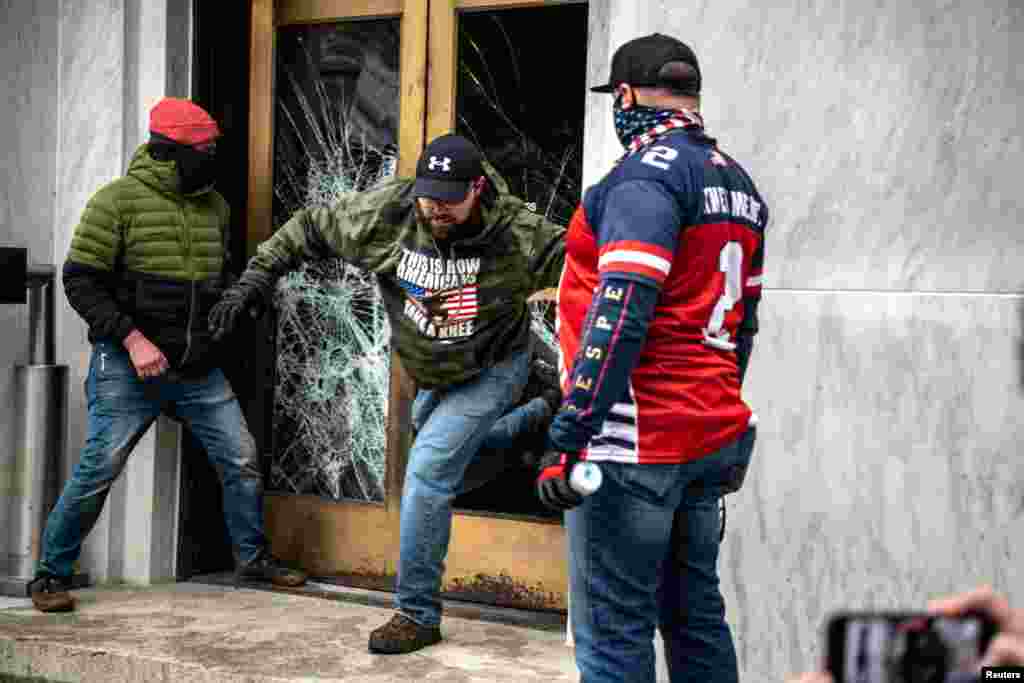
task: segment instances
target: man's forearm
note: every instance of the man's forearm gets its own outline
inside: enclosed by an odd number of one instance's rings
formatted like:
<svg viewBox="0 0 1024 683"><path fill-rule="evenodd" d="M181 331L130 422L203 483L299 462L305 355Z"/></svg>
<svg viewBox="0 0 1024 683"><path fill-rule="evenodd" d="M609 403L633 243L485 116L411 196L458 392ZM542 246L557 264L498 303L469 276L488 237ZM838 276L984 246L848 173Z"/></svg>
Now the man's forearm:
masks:
<svg viewBox="0 0 1024 683"><path fill-rule="evenodd" d="M135 325L131 317L121 311L117 302L111 291L110 280L111 274L107 271L69 261L65 263L62 274L66 297L71 306L89 326L90 334L93 338L112 338L120 343L134 329Z"/></svg>
<svg viewBox="0 0 1024 683"><path fill-rule="evenodd" d="M239 282L249 287L257 286L269 291L280 276L295 269L305 261L325 259L334 256L344 256L335 252L323 236L324 224L330 217L326 210L301 210L295 214L272 236L258 247L256 255L251 258Z"/></svg>
<svg viewBox="0 0 1024 683"><path fill-rule="evenodd" d="M557 287L559 282L565 259L565 240L566 230L554 224L547 224L549 229L542 232L548 239L535 253L530 264L531 271L537 274L537 286L538 290Z"/></svg>
<svg viewBox="0 0 1024 683"><path fill-rule="evenodd" d="M600 432L612 406L628 394L629 380L640 356L660 291L655 287L620 278L602 278L587 318L591 323L584 335L577 358L573 359L573 367L563 409L556 416L550 428L550 445L557 450L574 451L583 449L593 436Z"/></svg>

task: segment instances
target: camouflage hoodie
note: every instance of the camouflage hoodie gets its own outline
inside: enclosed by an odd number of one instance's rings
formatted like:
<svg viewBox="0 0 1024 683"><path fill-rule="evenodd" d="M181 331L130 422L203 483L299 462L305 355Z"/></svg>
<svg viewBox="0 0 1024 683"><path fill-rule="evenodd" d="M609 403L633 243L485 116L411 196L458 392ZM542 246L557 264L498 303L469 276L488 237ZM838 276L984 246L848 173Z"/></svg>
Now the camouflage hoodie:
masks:
<svg viewBox="0 0 1024 683"><path fill-rule="evenodd" d="M528 343L530 318L526 299L538 290L557 286L564 259L564 228L532 212L523 201L509 194L504 181L488 168L496 196L482 205L482 229L471 236L453 237L446 246L437 245L428 226L420 223L411 192L413 180L397 179L344 199L331 207L299 211L269 239L260 245L241 282L258 282L265 287L303 261L335 256L377 275L391 326L392 344L407 371L421 388L447 387L466 381Z"/></svg>

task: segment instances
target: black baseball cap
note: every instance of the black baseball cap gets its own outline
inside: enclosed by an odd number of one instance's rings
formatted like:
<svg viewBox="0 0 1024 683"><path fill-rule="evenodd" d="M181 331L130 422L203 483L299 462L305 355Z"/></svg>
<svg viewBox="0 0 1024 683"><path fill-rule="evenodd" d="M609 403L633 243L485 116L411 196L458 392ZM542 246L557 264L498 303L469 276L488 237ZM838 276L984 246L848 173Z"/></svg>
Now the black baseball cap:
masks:
<svg viewBox="0 0 1024 683"><path fill-rule="evenodd" d="M638 87L664 87L671 88L685 95L696 96L701 92L701 76L697 58L691 47L676 39L657 32L628 42L618 48L612 57L611 77L608 83L591 88L593 92L610 93L623 83Z"/></svg>
<svg viewBox="0 0 1024 683"><path fill-rule="evenodd" d="M484 175L481 153L469 139L458 135L448 134L439 137L430 142L418 160L416 171L416 178L412 192L415 197L426 197L447 202L458 202L465 199L472 181Z"/></svg>

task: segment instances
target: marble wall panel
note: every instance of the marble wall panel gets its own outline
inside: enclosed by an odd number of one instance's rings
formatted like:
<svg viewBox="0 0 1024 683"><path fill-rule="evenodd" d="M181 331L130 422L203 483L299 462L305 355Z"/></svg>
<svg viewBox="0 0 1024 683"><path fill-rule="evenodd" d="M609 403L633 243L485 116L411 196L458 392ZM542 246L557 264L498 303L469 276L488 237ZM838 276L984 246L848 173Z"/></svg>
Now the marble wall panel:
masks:
<svg viewBox="0 0 1024 683"><path fill-rule="evenodd" d="M0 63L4 64L5 97L0 102L0 200L0 245L27 248L31 263L52 263L53 196L55 183L55 158L57 134L57 28L55 18L58 0L45 0L29 3L12 0L0 0ZM0 406L14 406L14 366L28 363L28 306L0 304ZM6 492L7 477L13 462L17 426L13 409L0 410L0 493ZM8 508L0 501L0 529L8 528ZM0 545L5 542L4 534L0 533Z"/></svg>
<svg viewBox="0 0 1024 683"><path fill-rule="evenodd" d="M700 58L704 77L703 108L711 135L750 169L773 209L766 276L768 286L805 289L1022 292L1024 284L1020 263L1024 253L1024 196L1018 190L1024 147L1018 112L1024 101L1024 40L1024 6L1011 0L958 1L938 3L789 1L765 4L750 0L676 2L668 0L607 0L610 50L633 37L660 30L692 44ZM619 153L611 128L608 97L589 95L588 118L607 129L599 145L587 148L587 168L598 177Z"/></svg>
<svg viewBox="0 0 1024 683"><path fill-rule="evenodd" d="M738 653L748 680L782 680L787 673L812 667L821 655L821 628L829 611L844 607L890 608L920 606L929 598L989 581L1019 605L1024 603L1024 498L1024 463L1019 454L1024 438L1024 386L1020 353L1024 328L1024 297L852 293L768 292L745 393L761 419L754 463L743 490L729 499L728 529L722 552L721 569L729 619L736 632Z"/></svg>
<svg viewBox="0 0 1024 683"><path fill-rule="evenodd" d="M149 111L163 96L189 98L192 40L190 0L124 0L125 19L124 104L125 133L124 156L126 165L139 145L149 139Z"/></svg>
<svg viewBox="0 0 1024 683"><path fill-rule="evenodd" d="M6 66L4 87L7 94L3 101L0 119L0 203L0 244L30 248L30 261L43 263L50 261L51 227L53 218L54 164L57 130L56 102L57 94L57 28L54 18L58 4L57 0L28 3L4 0L0 4L0 16L5 17L0 29L0 59Z"/></svg>
<svg viewBox="0 0 1024 683"><path fill-rule="evenodd" d="M597 151L608 149L616 139L611 122L610 100L605 96L589 92L589 87L608 82L611 56L609 15L610 7L608 0L595 0L588 3L588 29L586 91L585 96L587 100L584 130L584 149L583 186L588 187L600 180L601 176L607 171L608 165L599 163Z"/></svg>
<svg viewBox="0 0 1024 683"><path fill-rule="evenodd" d="M91 0L87 3L62 0L59 10L60 45L58 114L60 123L57 159L56 202L54 236L55 260L62 263L66 257L74 231L88 200L95 191L124 172L126 162L122 153L125 127L124 102L125 20L124 0ZM85 440L86 408L82 385L88 370L90 347L84 322L70 307L61 289L58 293L57 335L58 359L69 366L68 450L63 474L67 478ZM108 503L99 523L85 544L82 565L90 568L94 579L107 580L116 554L112 557L109 518L112 504ZM111 496L111 503L121 495L118 488Z"/></svg>
<svg viewBox="0 0 1024 683"><path fill-rule="evenodd" d="M145 584L173 579L176 573L177 524L180 463L180 427L166 418L161 418L139 443L109 498L109 575L129 582ZM126 167L139 145L149 139L149 109L165 96L187 97L191 44L191 12L189 0L124 0L125 33L123 82L124 128L123 153Z"/></svg>

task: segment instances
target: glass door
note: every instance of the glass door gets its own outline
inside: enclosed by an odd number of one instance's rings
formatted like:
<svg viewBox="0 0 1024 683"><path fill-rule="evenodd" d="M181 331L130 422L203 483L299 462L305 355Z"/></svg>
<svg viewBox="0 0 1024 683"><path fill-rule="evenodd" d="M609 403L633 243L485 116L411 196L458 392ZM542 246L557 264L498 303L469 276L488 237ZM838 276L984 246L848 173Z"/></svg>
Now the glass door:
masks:
<svg viewBox="0 0 1024 683"><path fill-rule="evenodd" d="M580 195L587 24L586 4L566 2L453 0L253 0L249 205L247 239L249 254L300 206L323 204L393 174L410 177L425 142L452 129L475 140L515 193L558 222L566 223ZM267 529L275 552L322 579L390 591L397 564L400 496L411 435L409 412L415 389L387 345L387 332L373 279L339 262L315 263L282 279L277 294L277 361L272 452L267 499ZM567 581L562 522L539 506L533 488L534 468L517 454L505 454L491 481L458 499L444 581L446 596L533 609L565 609ZM550 292L534 303L538 334L552 342ZM554 64L544 45L566 31L572 35L572 48ZM563 79L564 97L551 86Z"/></svg>
<svg viewBox="0 0 1024 683"><path fill-rule="evenodd" d="M397 558L398 516L409 407L413 390L389 348L386 324L374 278L337 260L312 263L280 280L276 294L276 362L273 398L273 434L267 483L266 524L273 551L318 576L373 588L390 588ZM367 0L360 2L333 0L255 0L252 5L251 128L247 246L250 254L298 208L328 205L344 194L366 188L384 177L411 173L424 142L427 0Z"/></svg>
<svg viewBox="0 0 1024 683"><path fill-rule="evenodd" d="M581 189L587 34L587 4L580 2L549 2L529 0L431 0L426 139L454 130L475 141L512 191L554 222L567 224L580 198ZM507 458L503 469L488 484L456 499L456 510L445 578L446 589L458 594L488 593L499 603L531 607L566 608L567 578L564 534L560 518L541 507L534 491L535 466L515 458ZM553 291L534 297L534 330L548 349L540 355L554 361L557 353L553 330Z"/></svg>

